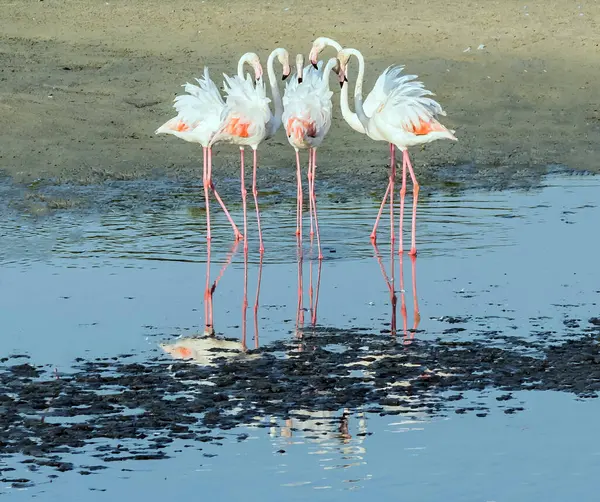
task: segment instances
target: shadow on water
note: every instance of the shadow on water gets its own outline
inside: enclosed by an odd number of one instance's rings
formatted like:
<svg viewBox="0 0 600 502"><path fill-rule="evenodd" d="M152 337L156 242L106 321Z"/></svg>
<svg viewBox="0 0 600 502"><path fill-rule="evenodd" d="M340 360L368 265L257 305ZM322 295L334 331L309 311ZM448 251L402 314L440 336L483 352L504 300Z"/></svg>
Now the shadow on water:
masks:
<svg viewBox="0 0 600 502"><path fill-rule="evenodd" d="M312 496L350 489L387 499L401 486L410 497L512 500L590 498L592 473L599 467L598 445L589 439L599 410L596 398L600 386L597 252L598 178L555 177L538 190L433 195L419 210L419 258L398 255L383 237L390 230L383 225L377 247L367 239L378 205L372 201L320 202L320 221L325 260L317 261L309 240L299 254L294 235L293 204L272 206L263 213L266 253L261 260L253 234L249 253L229 241L229 226L216 213L214 240L209 248L202 240L204 216L183 208L160 212L58 213L41 219L7 218L0 223L2 237L0 295L6 355L0 363L0 493L39 495L63 490L92 501L106 490L159 501L179 486L182 495L200 490L238 501L252 481L263 480L255 493L266 500ZM466 471L479 473L476 479L458 483ZM520 481L518 487L501 482L509 474ZM236 471L237 483L226 481Z"/></svg>

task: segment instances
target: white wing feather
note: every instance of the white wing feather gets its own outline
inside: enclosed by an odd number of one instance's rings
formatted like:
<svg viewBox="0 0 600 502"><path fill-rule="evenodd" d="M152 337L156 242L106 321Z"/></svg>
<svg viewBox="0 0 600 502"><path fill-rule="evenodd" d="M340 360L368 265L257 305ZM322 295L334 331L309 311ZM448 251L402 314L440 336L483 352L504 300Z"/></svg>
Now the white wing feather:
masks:
<svg viewBox="0 0 600 502"><path fill-rule="evenodd" d="M210 78L208 68L205 67L203 78L197 79L198 85L187 83L183 86L187 94L176 96L173 107L177 110L177 116L168 121L157 129L156 133L165 133L174 135L187 141L200 143L206 147L210 138L219 127L221 115L225 105L217 87Z"/></svg>
<svg viewBox="0 0 600 502"><path fill-rule="evenodd" d="M398 71L392 78L386 78L383 83L382 89L387 95L374 113L391 126L401 128L408 131L418 127L421 122L428 122L440 115L446 115L441 106L438 102L428 97L435 95L430 91L425 89L422 82L414 80L417 76L411 75L398 76L403 67L397 67Z"/></svg>

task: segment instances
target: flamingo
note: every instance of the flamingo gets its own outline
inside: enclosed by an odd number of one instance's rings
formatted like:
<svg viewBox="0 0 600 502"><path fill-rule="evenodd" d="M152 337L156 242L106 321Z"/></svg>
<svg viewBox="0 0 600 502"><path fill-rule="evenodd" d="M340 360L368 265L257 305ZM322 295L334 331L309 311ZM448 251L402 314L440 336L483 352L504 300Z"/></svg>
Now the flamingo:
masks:
<svg viewBox="0 0 600 502"><path fill-rule="evenodd" d="M248 251L247 234L247 222L246 199L247 193L245 185L244 160L244 148L249 145L253 151L253 179L252 188L256 211L259 234L259 247L261 255L264 250L258 203L258 195L256 179L257 171L257 149L262 141L273 136L281 126L282 102L273 66L274 60L276 56L283 67L282 80L286 79L290 72L288 51L282 48L277 48L269 55L267 66L269 79L275 105L275 110L273 114L268 104L272 101L267 96L264 82L257 78L254 86L248 75L245 80L235 75L232 79L226 75L224 85L227 96L219 127L209 142L209 147L219 142L232 143L238 145L240 149L241 165L241 187L244 218L244 252Z"/></svg>
<svg viewBox="0 0 600 502"><path fill-rule="evenodd" d="M225 107L225 103L216 85L210 77L208 68L204 67L204 78L196 79L199 85L187 83L183 86L187 94L177 96L174 101L174 107L178 114L157 129L154 134L170 134L189 142L202 144L203 150L203 182L206 208L207 224L207 240L211 241L210 211L209 202L209 189L211 189L233 228L235 241L238 241L242 236L230 215L224 203L215 188L212 178L212 150L209 144L211 138L218 129L221 121L221 115ZM256 80L262 76L262 69L259 58L256 54L249 52L242 55L238 62L237 72L239 78L243 79L243 67L246 62L253 67Z"/></svg>
<svg viewBox="0 0 600 502"><path fill-rule="evenodd" d="M320 242L320 237L316 207L316 196L314 190L314 184L316 161L316 151L323 141L331 126L332 102L331 98L333 94L329 87L329 76L331 71L340 72L339 61L335 58L330 59L322 70L316 70L309 66L303 70L304 58L300 53L297 58L297 76L286 85L283 101L284 110L282 118L290 145L295 149L298 181L298 198L297 233L302 241L302 199L301 174L299 149L309 149L308 183L309 187L309 200L311 211L314 215L319 255L319 261L323 259ZM311 227L311 237L313 232Z"/></svg>
<svg viewBox="0 0 600 502"><path fill-rule="evenodd" d="M395 153L395 147L393 143L390 143L390 174L388 188L383 200L373 229L370 235L372 242L376 243L376 233L378 224L381 217L384 206L389 194L390 200L390 234L392 242L394 241L393 206L394 183L396 174ZM376 109L387 98L387 93L383 85L384 80L380 77L372 90L367 97L363 105L367 116L371 116ZM356 113L351 111L349 107L348 96L348 86L343 86L342 82L342 91L340 97L340 106L342 111L342 115L346 122L356 131L365 135L366 132ZM338 52L342 50L342 46L336 41L327 37L318 37L313 43L310 54L310 62L316 68L318 55L328 46L335 48Z"/></svg>
<svg viewBox="0 0 600 502"><path fill-rule="evenodd" d="M403 166L400 210L399 253L403 253L402 229L406 183L406 169L408 168L413 185L413 201L411 247L409 255L417 255L416 242L416 214L419 186L408 153L408 147L424 144L440 139L448 139L457 141L453 131L446 128L435 118L439 115L446 115L439 103L427 97L434 94L424 88L422 82L414 80L416 75L399 76L404 67L400 66L388 67L379 78L375 86L380 85L383 89L382 95L386 95L369 117L363 105L362 88L364 73L364 58L358 50L351 48L346 48L338 52L338 58L341 66L340 79L343 88L348 86L345 74L349 58L354 55L359 61L359 70L355 88L355 100L356 114L368 136L377 141L387 141L403 152ZM382 205L384 205L388 193L393 194L393 181L391 176Z"/></svg>

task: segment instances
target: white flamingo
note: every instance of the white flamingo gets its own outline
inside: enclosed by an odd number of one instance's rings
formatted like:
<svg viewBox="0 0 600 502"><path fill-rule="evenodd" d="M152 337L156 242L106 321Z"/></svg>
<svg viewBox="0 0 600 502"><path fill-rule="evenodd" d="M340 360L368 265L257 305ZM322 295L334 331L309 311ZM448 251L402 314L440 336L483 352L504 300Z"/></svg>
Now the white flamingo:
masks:
<svg viewBox="0 0 600 502"><path fill-rule="evenodd" d="M298 189L297 196L297 234L302 242L302 193L300 159L299 154L299 149L309 149L308 183L309 187L309 205L311 212L311 236L313 235L312 220L312 214L314 214L319 254L319 260L323 258L320 243L320 236L318 224L314 186L316 162L316 150L322 143L331 126L332 102L331 98L333 94L329 87L329 78L331 71L339 72L340 67L337 58L331 58L324 67L315 69L310 66L303 68L304 62L303 56L299 54L296 60L297 70L296 76L286 84L283 100L284 109L282 118L289 142L296 152L297 176Z"/></svg>
<svg viewBox="0 0 600 502"><path fill-rule="evenodd" d="M406 169L408 168L413 185L413 197L412 230L410 255L416 255L416 213L419 187L408 154L408 147L424 144L440 139L457 140L452 131L443 126L435 117L446 114L439 103L428 97L434 94L425 89L422 82L416 80L416 75L400 75L404 66L387 67L374 86L382 88L374 99L381 99L376 108L368 115L363 104L362 87L364 75L364 58L358 50L351 48L345 48L337 53L341 66L340 79L343 88L348 86L345 74L349 58L354 55L359 61L359 69L354 94L356 113L367 135L377 141L387 141L403 152L403 166L400 211L400 227L399 252L403 252L402 237L402 227L405 195L406 191ZM393 181L391 176L382 205L384 204L388 193L393 193Z"/></svg>
<svg viewBox="0 0 600 502"><path fill-rule="evenodd" d="M225 103L217 87L209 75L209 70L205 66L203 78L196 79L198 85L187 83L183 86L187 94L177 96L174 101L174 107L178 114L157 129L154 134L171 134L189 142L202 144L203 150L203 182L205 198L207 221L207 240L211 239L209 195L209 189L211 189L226 215L233 228L235 240L239 240L241 235L221 198L216 190L212 181L212 151L209 144L211 138L220 125L222 113L225 107ZM241 56L238 62L237 72L239 78L243 78L243 67L246 62L253 67L257 80L262 76L262 69L259 58L256 54L249 52Z"/></svg>
<svg viewBox="0 0 600 502"><path fill-rule="evenodd" d="M260 253L264 252L256 181L257 169L257 149L262 141L271 137L275 134L281 125L281 118L283 106L273 66L274 58L278 58L283 67L283 80L290 74L289 53L281 47L273 51L269 57L267 68L275 106L274 114L268 105L272 101L267 96L264 82L257 78L254 86L249 76L244 80L238 76L231 78L225 76L225 91L227 95L226 101L219 126L209 143L209 147L219 142L233 143L239 146L241 157L241 186L244 217L244 250L248 251L247 234L247 222L245 177L244 168L244 148L249 145L253 151L253 179L252 188L256 210L259 235Z"/></svg>

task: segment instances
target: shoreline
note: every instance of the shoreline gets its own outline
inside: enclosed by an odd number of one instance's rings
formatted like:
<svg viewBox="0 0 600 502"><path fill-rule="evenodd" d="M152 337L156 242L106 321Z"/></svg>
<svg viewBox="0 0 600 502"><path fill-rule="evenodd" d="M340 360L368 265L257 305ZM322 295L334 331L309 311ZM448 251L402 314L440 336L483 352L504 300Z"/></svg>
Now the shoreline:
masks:
<svg viewBox="0 0 600 502"><path fill-rule="evenodd" d="M488 3L484 6L459 1L385 2L364 13L356 0L324 6L309 0L305 7L313 13L312 33L305 31L306 23L293 4L288 8L260 2L252 9L248 2L237 0L225 6L209 0L199 5L177 0L167 6L155 1L90 6L81 0L68 0L64 4L0 2L15 12L15 19L0 21L0 60L3 64L0 98L1 143L0 172L21 184L39 179L68 184L88 184L108 179L141 180L165 176L192 179L201 175L201 148L172 137L154 136L156 127L174 115L171 99L207 64L217 84L223 71L231 73L241 52L255 49L263 59L277 46L307 53L315 36L327 35L364 52L367 69L365 87L368 91L381 71L390 64L403 63L407 73L417 74L448 114L440 120L456 132L459 142L439 141L410 151L417 175L436 178L435 172L472 165L476 171L496 170L499 182L506 171L539 171L553 164L598 172L597 152L600 139L600 81L597 77L600 59L593 34L600 21L600 13L578 9L576 1L556 0L548 8L523 7L521 2ZM318 154L318 177L352 185L351 175L373 178L374 187L385 181L389 161L387 145L355 132L341 119L338 88L333 78L334 119L330 132ZM282 132L259 149L260 184L269 183L275 172L294 170L293 151ZM215 151L215 179L237 177L238 149L226 144ZM388 36L394 25L405 30L394 39ZM260 23L277 20L264 35ZM449 13L446 22L438 20L441 6ZM223 37L223 29L237 34L236 41ZM334 55L329 48L320 55L323 60Z"/></svg>

